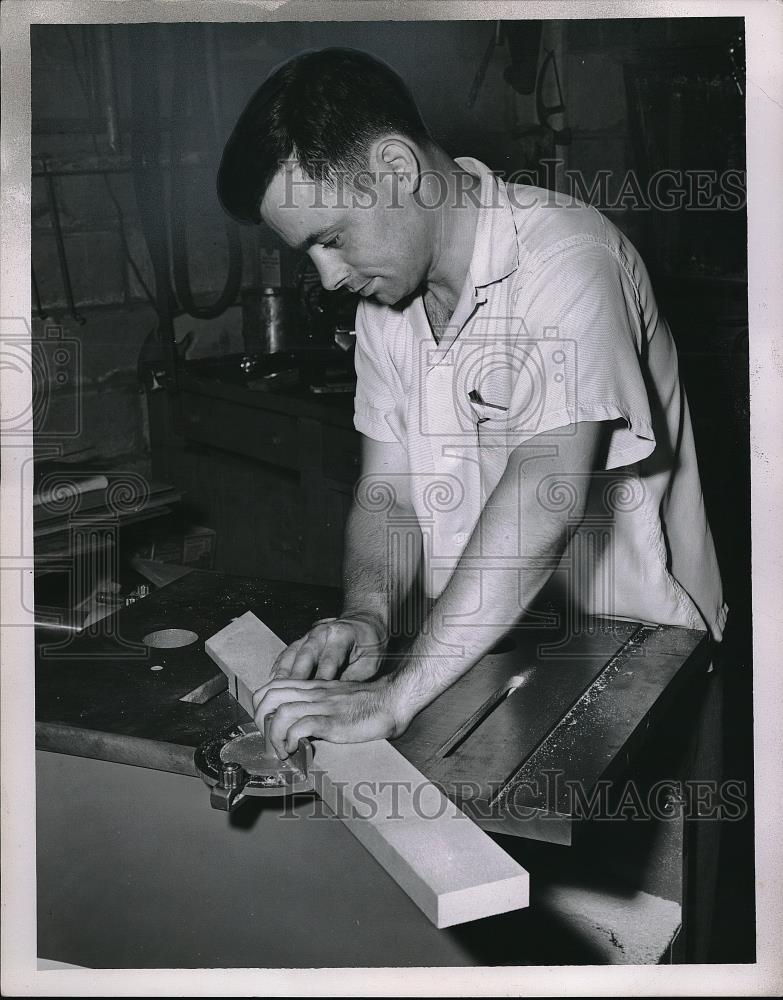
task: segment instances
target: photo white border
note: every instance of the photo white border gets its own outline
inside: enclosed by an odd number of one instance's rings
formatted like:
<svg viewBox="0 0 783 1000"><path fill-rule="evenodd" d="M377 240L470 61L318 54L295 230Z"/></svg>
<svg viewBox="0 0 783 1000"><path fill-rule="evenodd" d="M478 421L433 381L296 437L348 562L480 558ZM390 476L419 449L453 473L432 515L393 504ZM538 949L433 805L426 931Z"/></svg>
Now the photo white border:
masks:
<svg viewBox="0 0 783 1000"><path fill-rule="evenodd" d="M775 0L717 0L713 2L599 2L563 0L378 0L268 0L6 0L0 7L1 70L0 209L1 228L0 317L30 317L30 24L157 21L360 20L435 20L517 18L742 17L746 18L752 506L753 611L757 901L757 963L750 965L519 968L268 970L36 970L33 634L31 617L33 568L20 558L20 536L26 552L32 551L31 439L3 442L0 571L2 770L2 920L0 950L3 995L34 996L493 995L545 996L682 995L775 995L783 992L781 945L783 938L783 838L779 834L783 748L779 716L783 705L783 670L780 666L783 514L781 464L783 343L779 328L783 314L783 201L780 190L783 161L783 5ZM1 367L0 415L4 422L29 406L31 389L28 372Z"/></svg>

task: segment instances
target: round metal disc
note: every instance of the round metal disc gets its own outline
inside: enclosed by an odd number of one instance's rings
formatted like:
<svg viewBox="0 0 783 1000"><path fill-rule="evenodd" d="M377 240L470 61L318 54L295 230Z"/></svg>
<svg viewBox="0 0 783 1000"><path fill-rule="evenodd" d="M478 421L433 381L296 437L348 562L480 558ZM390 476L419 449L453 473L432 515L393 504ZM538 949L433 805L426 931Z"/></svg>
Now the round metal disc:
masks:
<svg viewBox="0 0 783 1000"><path fill-rule="evenodd" d="M312 784L307 775L313 756L311 741L301 740L297 751L286 760L281 761L273 750L267 751L262 732L255 730L238 735L225 734L202 745L196 752L194 759L197 767L208 783L214 785L219 782L222 764L238 763L250 777L243 787L244 794L265 796L284 795L312 790Z"/></svg>

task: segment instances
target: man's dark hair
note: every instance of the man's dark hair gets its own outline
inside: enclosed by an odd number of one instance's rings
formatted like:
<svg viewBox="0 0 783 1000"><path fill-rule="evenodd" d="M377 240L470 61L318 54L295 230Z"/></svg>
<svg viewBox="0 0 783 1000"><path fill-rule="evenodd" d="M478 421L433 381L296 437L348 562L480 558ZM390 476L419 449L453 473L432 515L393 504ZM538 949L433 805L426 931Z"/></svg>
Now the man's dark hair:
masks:
<svg viewBox="0 0 783 1000"><path fill-rule="evenodd" d="M260 223L259 206L265 192L283 162L294 156L307 177L333 181L337 174L352 176L367 168L367 153L373 140L394 132L421 143L431 140L411 93L398 75L387 65L365 53L345 48L331 48L300 54L273 71L248 102L226 144L217 178L218 197L227 213L242 223Z"/></svg>

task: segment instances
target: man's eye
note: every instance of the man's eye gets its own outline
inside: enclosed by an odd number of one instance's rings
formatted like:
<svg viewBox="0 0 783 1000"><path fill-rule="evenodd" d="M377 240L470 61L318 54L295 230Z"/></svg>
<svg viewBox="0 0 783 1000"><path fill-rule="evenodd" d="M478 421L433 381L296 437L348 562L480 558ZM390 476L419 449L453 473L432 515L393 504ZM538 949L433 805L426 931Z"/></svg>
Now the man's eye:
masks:
<svg viewBox="0 0 783 1000"><path fill-rule="evenodd" d="M341 240L339 235L337 235L322 244L326 248L336 248L341 246Z"/></svg>

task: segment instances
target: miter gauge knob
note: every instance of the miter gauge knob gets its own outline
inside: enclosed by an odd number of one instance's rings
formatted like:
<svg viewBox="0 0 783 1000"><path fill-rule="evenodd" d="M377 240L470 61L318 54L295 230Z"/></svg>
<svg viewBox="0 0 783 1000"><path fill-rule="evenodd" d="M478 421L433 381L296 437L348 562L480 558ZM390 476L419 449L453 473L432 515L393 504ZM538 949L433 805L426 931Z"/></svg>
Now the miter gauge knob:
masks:
<svg viewBox="0 0 783 1000"><path fill-rule="evenodd" d="M219 784L221 788L228 790L236 790L242 787L248 779L247 773L237 762L228 762L221 765L220 771Z"/></svg>

